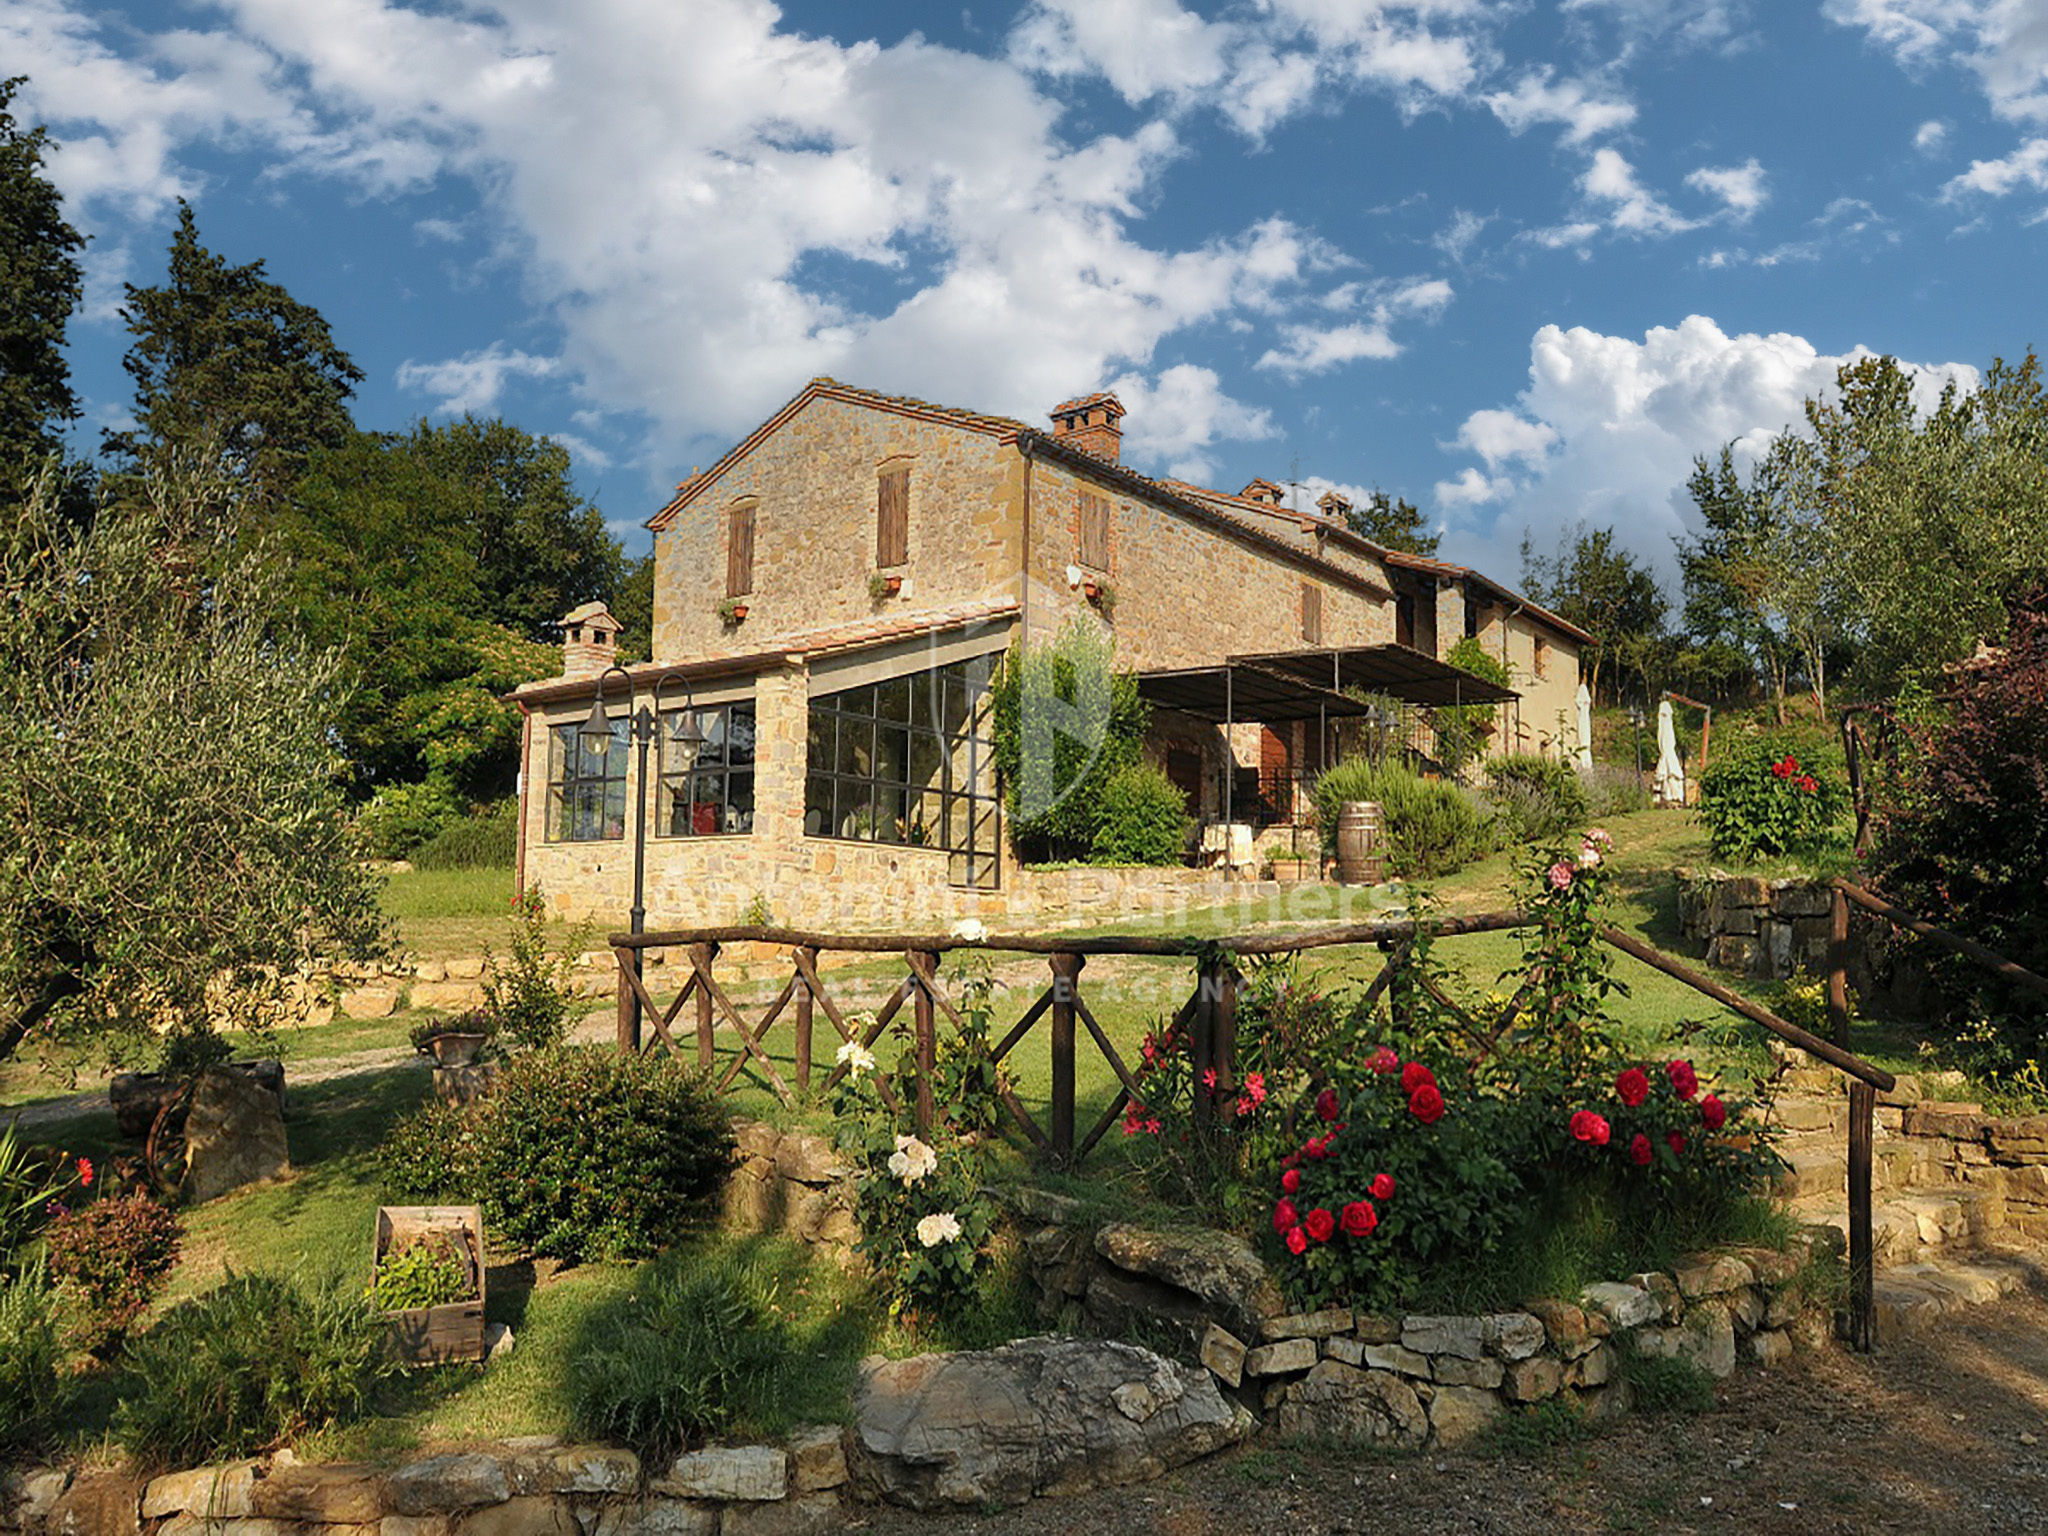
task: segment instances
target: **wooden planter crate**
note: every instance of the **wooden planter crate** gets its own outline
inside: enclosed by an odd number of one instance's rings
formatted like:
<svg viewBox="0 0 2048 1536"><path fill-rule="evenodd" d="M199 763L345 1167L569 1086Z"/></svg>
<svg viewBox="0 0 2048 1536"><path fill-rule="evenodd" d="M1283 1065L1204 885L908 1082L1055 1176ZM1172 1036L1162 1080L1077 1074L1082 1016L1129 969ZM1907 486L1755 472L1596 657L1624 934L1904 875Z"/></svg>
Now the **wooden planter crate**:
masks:
<svg viewBox="0 0 2048 1536"><path fill-rule="evenodd" d="M372 1267L390 1251L430 1232L450 1235L469 1262L475 1285L474 1298L438 1306L385 1312L393 1351L407 1364L435 1365L484 1359L486 1351L485 1297L486 1279L481 1212L478 1206L405 1206L378 1208Z"/></svg>

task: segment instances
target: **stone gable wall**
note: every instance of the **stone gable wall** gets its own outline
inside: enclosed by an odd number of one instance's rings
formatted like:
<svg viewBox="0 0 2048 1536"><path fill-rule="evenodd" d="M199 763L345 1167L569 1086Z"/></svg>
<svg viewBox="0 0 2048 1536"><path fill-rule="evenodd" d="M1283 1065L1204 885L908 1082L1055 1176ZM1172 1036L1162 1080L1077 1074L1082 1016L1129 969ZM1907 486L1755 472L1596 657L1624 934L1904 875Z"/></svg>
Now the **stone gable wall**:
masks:
<svg viewBox="0 0 2048 1536"><path fill-rule="evenodd" d="M1015 597L1015 575L1021 564L1021 459L989 434L826 398L812 401L693 501L655 540L654 656L668 663L772 648L777 637L829 626ZM902 592L878 603L869 598L868 577L876 571L877 474L885 463L909 467L909 561L889 571L904 577ZM752 589L744 622L726 626L716 612L726 595L728 508L749 497L756 499Z"/></svg>

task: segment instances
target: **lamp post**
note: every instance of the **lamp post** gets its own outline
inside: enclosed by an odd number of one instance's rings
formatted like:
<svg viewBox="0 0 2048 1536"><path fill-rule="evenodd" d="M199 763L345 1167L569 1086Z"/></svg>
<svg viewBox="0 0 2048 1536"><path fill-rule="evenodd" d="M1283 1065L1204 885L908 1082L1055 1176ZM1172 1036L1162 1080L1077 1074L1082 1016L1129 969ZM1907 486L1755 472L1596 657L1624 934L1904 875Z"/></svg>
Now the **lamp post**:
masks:
<svg viewBox="0 0 2048 1536"><path fill-rule="evenodd" d="M682 773L690 773L707 739L694 709L694 697L685 678L671 671L655 681L649 705L637 705L632 674L616 663L599 676L592 711L578 732L584 749L602 758L610 751L614 721L604 706L604 685L614 672L627 680L627 736L636 746L633 849L633 900L630 912L630 932L637 936L646 930L644 889L649 747L660 737L659 714L663 688L673 682L681 685L684 701L668 737L681 762ZM630 1000L633 1040L639 1040L642 1009L638 987ZM637 945L632 952L632 973L637 980L642 974L643 952Z"/></svg>

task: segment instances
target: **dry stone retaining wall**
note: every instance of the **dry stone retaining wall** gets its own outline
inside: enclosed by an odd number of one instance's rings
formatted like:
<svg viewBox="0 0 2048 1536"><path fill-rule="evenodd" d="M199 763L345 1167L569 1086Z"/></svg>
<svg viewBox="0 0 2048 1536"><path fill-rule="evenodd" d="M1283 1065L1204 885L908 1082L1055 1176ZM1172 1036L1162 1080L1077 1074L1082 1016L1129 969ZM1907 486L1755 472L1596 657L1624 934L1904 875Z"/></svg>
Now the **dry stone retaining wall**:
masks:
<svg viewBox="0 0 2048 1536"><path fill-rule="evenodd" d="M1581 1297L1485 1316L1370 1316L1342 1308L1291 1314L1251 1245L1224 1233L1049 1222L1028 1233L1024 1245L1042 1317L1065 1328L1172 1338L1193 1349L1221 1387L1279 1432L1345 1443L1416 1447L1463 1442L1511 1409L1567 1394L1596 1416L1626 1407L1617 1349L1689 1360L1712 1376L1725 1377L1741 1359L1767 1366L1827 1337L1829 1320L1807 1306L1799 1280L1815 1243L1837 1248L1833 1232L1815 1231L1787 1253L1752 1249L1702 1257L1669 1273L1649 1273L1590 1287ZM1041 1218L1058 1212L1042 1195L1028 1202Z"/></svg>

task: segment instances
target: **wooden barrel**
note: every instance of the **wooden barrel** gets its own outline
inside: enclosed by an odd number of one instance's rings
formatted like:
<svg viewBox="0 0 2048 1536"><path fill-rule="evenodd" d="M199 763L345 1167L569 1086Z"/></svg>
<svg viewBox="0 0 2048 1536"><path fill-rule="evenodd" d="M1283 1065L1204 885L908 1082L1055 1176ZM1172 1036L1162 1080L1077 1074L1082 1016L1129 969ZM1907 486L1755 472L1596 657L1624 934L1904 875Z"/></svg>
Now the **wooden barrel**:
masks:
<svg viewBox="0 0 2048 1536"><path fill-rule="evenodd" d="M1384 857L1381 846L1381 807L1377 802L1358 801L1344 803L1341 808L1337 827L1337 872L1339 881L1349 884L1378 884L1384 879Z"/></svg>

